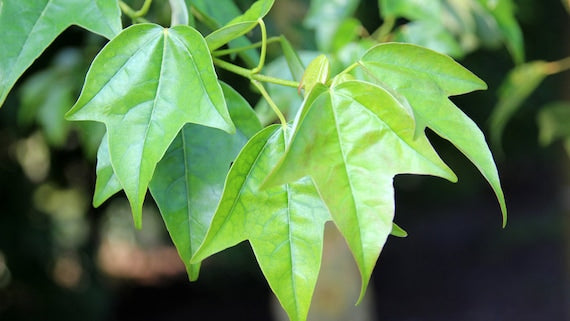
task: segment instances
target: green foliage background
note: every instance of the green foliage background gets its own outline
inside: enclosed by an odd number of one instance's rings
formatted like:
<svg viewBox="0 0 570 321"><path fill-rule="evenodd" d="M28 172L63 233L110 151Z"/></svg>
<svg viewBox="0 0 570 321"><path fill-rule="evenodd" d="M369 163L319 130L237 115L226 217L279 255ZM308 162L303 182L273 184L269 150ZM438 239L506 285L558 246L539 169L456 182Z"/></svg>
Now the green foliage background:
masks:
<svg viewBox="0 0 570 321"><path fill-rule="evenodd" d="M95 253L105 234L108 205L97 211L90 209L87 201L94 185L93 163L83 160L82 153L94 156L98 141L90 142L101 128L85 128L75 123L60 123L40 118L34 123L31 114L40 113L43 107L33 100L54 102L64 110L70 106L69 96L77 97L79 88L91 59L101 46L101 39L72 28L58 39L23 78L2 108L3 169L2 176L3 207L0 228L0 263L6 266L0 286L0 317L30 319L47 315L60 319L75 320L79 314L96 320L112 318L128 319L148 309L117 308L112 290L119 291L117 297L136 297L128 292L141 287L135 280L113 284L98 272ZM540 105L558 99L563 78L554 76L543 84L534 95L524 101L521 111L505 129L504 153L499 162L507 196L516 213L509 229L502 232L495 230L494 205L479 206L491 200L486 186L471 166L447 144L430 136L460 178L460 185L447 184L424 178L397 177L396 204L406 229L411 228L427 239L434 238L434 248L453 253L463 252L460 248L448 247L455 242L466 246L462 250L473 249L476 257L490 255L484 262L496 264L503 276L514 268L507 259L497 259L498 253L515 252L520 248L542 249L551 254L542 265L536 265L529 273L554 271L553 276L563 276L564 266L555 262L561 255L563 228L558 186L563 186L568 162L556 147L538 149L533 105ZM554 37L560 33L548 32L549 28L563 29L568 20L560 14L560 20L549 18L549 23L538 23L557 10L528 1L519 5L519 14L527 42L527 60L543 59L552 62L567 54ZM508 70L513 66L508 51L478 51L466 55L462 63L486 81L491 89L498 88ZM216 262L221 267L225 262L237 267L237 281L226 278L216 286L221 290L237 284L242 288L263 288L258 272L248 262L254 261L246 248L240 247L235 253L244 252L248 260L227 255ZM315 43L311 42L312 32L298 26L284 31L297 47L332 50L342 45L326 42L326 33L336 21L325 21L311 25L310 11L306 26L317 26ZM483 128L496 99L491 92L483 92L453 99ZM404 280L415 274L422 263L396 258L410 248L397 253L388 252L381 262L395 260L394 270L376 272L379 283L387 282L381 277L397 274ZM190 300L190 292L203 299L208 297L199 286L178 285L165 292L168 299L162 300L149 293L138 298L158 305L167 301L174 307L177 293ZM455 309L449 309L449 315L461 318L472 309L483 307L508 316L508 307L518 306L516 302L506 300L505 305L470 305L459 300ZM75 285L69 286L56 275L57 267L67 263L79 263L82 273ZM127 226L122 231L136 239L136 244L149 247L167 243L166 235L159 232L145 244L144 236ZM400 296L396 286L390 294L381 289L380 315L389 316L388 306ZM43 172L25 173L24 159L33 159L34 152L40 163L50 162ZM441 193L455 200L454 211L468 211L468 217L438 207ZM363 16L365 24L375 25L378 21L367 12L366 7L375 4L364 3L359 7L350 8ZM436 288L426 275L416 278L428 284L412 286L419 296L428 296L426 288ZM209 298L221 305L249 297L242 290L225 299ZM473 275L453 276L456 280L477 279L476 261L465 259ZM151 12L158 19L169 19L166 10L157 3ZM221 71L222 78L237 88L244 87L243 82ZM548 298L547 289L563 292L547 280L531 284L545 286L544 295ZM269 15L269 30L279 30L278 15ZM509 278L489 283L495 288L510 288ZM252 315L247 302L236 303L236 310ZM550 309L554 316L561 315L560 296ZM215 270L206 275L202 285L222 274ZM483 242L487 249L476 241L465 241L465 235L454 235L460 231ZM396 272L399 262L409 269L409 275ZM431 226L442 235L439 239L423 226ZM76 129L76 134L68 139L66 125ZM474 286L468 293L489 293ZM202 313L215 315L215 307ZM244 137L250 137L253 133L243 129ZM461 203L480 210L466 210ZM20 86L29 80L38 84ZM509 195L515 199L521 194L520 206ZM15 112L19 108L38 111ZM155 291L160 286L142 287ZM43 134L33 134L39 126ZM52 147L46 151L46 139ZM525 273L519 281L528 281ZM241 59L247 63L248 59L245 53ZM251 103L258 97L248 96ZM79 139L85 152L79 150ZM29 168L42 168L34 163ZM426 263L430 270L437 268ZM219 20L219 26L228 21ZM86 183L83 177L92 177ZM482 209L485 215L476 215ZM442 252L430 253L436 257ZM355 27L348 22L346 28ZM466 290L456 288L455 293ZM258 297L256 303L265 301ZM189 315L202 312L190 311Z"/></svg>

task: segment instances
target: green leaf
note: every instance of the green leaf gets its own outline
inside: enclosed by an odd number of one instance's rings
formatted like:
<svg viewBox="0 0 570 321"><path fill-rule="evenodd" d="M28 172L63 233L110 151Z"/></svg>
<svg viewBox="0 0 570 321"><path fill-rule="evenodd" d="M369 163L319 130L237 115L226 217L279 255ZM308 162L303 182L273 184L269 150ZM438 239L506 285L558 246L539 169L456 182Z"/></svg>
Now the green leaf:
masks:
<svg viewBox="0 0 570 321"><path fill-rule="evenodd" d="M548 67L548 63L543 61L535 61L523 64L516 67L510 71L505 80L499 89L499 100L490 117L491 138L494 145L499 147L501 143L501 139L505 126L511 118L521 106L525 99L529 97L532 93L542 82L549 73Z"/></svg>
<svg viewBox="0 0 570 321"><path fill-rule="evenodd" d="M305 69L304 65L301 59L293 47L290 43L285 37L281 34L280 39L283 55L286 61L290 71L293 78L292 79L297 81L301 81L304 73Z"/></svg>
<svg viewBox="0 0 570 321"><path fill-rule="evenodd" d="M303 98L298 89L290 87L282 86L276 84L266 83L267 90L273 100L288 120L293 119L303 102ZM275 59L263 67L263 74L274 77L288 80L292 80L292 74L289 69L285 56ZM263 125L267 125L273 123L278 120L276 114L267 103L266 99L260 99L255 108L255 112ZM299 56L303 64L306 65L319 55L319 52L309 51L299 52Z"/></svg>
<svg viewBox="0 0 570 321"><path fill-rule="evenodd" d="M408 44L394 44L381 44L369 50L361 59L359 63L376 82L387 85L405 98L413 109L416 122L416 135L425 135L424 130L427 126L440 136L450 141L475 165L490 184L496 194L503 216L503 225L506 224L506 206L497 170L491 153L488 147L483 134L475 123L449 100L448 96L463 94L476 90L486 89L486 84L480 79L449 57L422 47Z"/></svg>
<svg viewBox="0 0 570 321"><path fill-rule="evenodd" d="M101 123L93 121L88 121L84 122L79 122L74 125L75 129L78 131L78 135L80 140L82 149L87 159L91 161L95 160L102 140L106 132L105 125Z"/></svg>
<svg viewBox="0 0 570 321"><path fill-rule="evenodd" d="M105 123L108 135L109 152L114 171L127 195L132 208L135 225L141 227L142 207L147 188L158 162L185 123L193 123L221 129L232 133L235 129L231 121L206 43L199 32L188 26L181 25L168 29L152 24L140 24L129 27L108 43L95 59L87 75L83 90L77 102L67 114L69 120L92 120Z"/></svg>
<svg viewBox="0 0 570 321"><path fill-rule="evenodd" d="M347 81L330 89L318 84L309 95L295 122L294 132L285 154L265 183L269 186L291 182L307 175L311 176L336 225L344 236L355 258L362 277L361 300L364 294L377 259L383 246L393 229L394 202L393 191L393 178L396 174L409 173L435 175L454 181L456 177L438 156L424 135L414 139L414 119L407 109L384 88L361 81Z"/></svg>
<svg viewBox="0 0 570 321"><path fill-rule="evenodd" d="M412 20L438 20L441 18L443 10L442 0L419 1L415 0L378 0L381 16L385 18L394 17L403 17Z"/></svg>
<svg viewBox="0 0 570 321"><path fill-rule="evenodd" d="M392 228L391 235L398 237L407 237L408 235L408 233L400 227L394 223L393 222Z"/></svg>
<svg viewBox="0 0 570 321"><path fill-rule="evenodd" d="M246 239L250 242L259 264L270 286L288 314L290 319L294 321L306 319L312 295L320 268L323 244L324 224L329 218L328 212L310 179L306 178L291 184L260 190L259 186L285 150L285 137L279 126L273 125L256 134L245 146L234 163L227 177L222 198L217 209L204 242L193 258L193 262L198 262L213 254L232 246Z"/></svg>
<svg viewBox="0 0 570 321"><path fill-rule="evenodd" d="M68 78L62 77L61 73L54 69L50 69L35 74L20 86L21 107L19 111L20 124L28 125L35 121L40 125L47 140L52 146L63 146L67 138L70 128L70 124L64 120L64 115L73 103L73 88L70 83Z"/></svg>
<svg viewBox="0 0 570 321"><path fill-rule="evenodd" d="M0 2L0 30L2 30L2 49L0 53L0 107L4 101L8 93L17 80L23 73L40 55L58 35L71 25L78 25L110 39L119 33L121 29L120 11L117 0L45 0L23 1L9 0Z"/></svg>
<svg viewBox="0 0 570 321"><path fill-rule="evenodd" d="M258 20L264 17L269 11L273 5L274 0L258 0L242 15L235 18L219 29L216 30L207 36L206 39L208 46L212 51L220 47L234 39L238 38L250 31L258 24Z"/></svg>
<svg viewBox="0 0 570 321"><path fill-rule="evenodd" d="M566 139L570 138L570 102L566 101L557 102L551 103L541 108L538 114L537 118L539 129L539 141L544 146L549 144L558 139Z"/></svg>
<svg viewBox="0 0 570 321"><path fill-rule="evenodd" d="M425 20L420 20L401 26L396 33L393 41L410 43L426 47L435 51L455 57L461 57L464 55L464 51L453 35L440 24L442 23Z"/></svg>
<svg viewBox="0 0 570 321"><path fill-rule="evenodd" d="M99 207L104 202L122 189L121 183L115 174L113 169L109 152L108 136L106 133L102 139L97 154L97 160L96 171L97 175L93 200L92 203L94 207Z"/></svg>
<svg viewBox="0 0 570 321"><path fill-rule="evenodd" d="M300 85L304 89L306 93L309 93L315 85L319 84L324 84L328 81L330 73L330 63L325 55L320 55L310 62L305 71L301 80Z"/></svg>
<svg viewBox="0 0 570 321"><path fill-rule="evenodd" d="M515 17L515 6L512 0L479 0L479 3L489 11L495 19L505 39L506 45L515 63L519 64L524 62L524 47L522 31Z"/></svg>
<svg viewBox="0 0 570 321"><path fill-rule="evenodd" d="M167 228L180 256L187 268L188 274L191 280L197 280L200 264L190 264L190 259L204 239L222 192L226 176L231 164L248 139L261 130L261 126L254 112L245 99L229 86L222 86L230 114L237 128L236 135L230 135L220 130L193 124L186 124L170 146L163 159L159 162L150 185L150 190L159 208Z"/></svg>
<svg viewBox="0 0 570 321"><path fill-rule="evenodd" d="M352 16L356 10L360 1L358 0L332 1L328 0L312 0L305 22L305 26L316 31L316 39L318 48L324 52L329 52L332 48L335 37L340 26L344 23L346 19Z"/></svg>
<svg viewBox="0 0 570 321"><path fill-rule="evenodd" d="M201 20L205 21L209 28L213 29L217 29L219 28L241 14L240 10L233 0L218 0L214 1L208 0L186 0L200 16Z"/></svg>

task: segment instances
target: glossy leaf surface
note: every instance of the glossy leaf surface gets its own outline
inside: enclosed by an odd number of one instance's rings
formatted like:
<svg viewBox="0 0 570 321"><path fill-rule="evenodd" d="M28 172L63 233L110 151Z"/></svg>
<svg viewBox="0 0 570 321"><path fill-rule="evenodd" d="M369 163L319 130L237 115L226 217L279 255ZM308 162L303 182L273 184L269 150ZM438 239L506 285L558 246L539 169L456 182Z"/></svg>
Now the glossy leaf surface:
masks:
<svg viewBox="0 0 570 321"><path fill-rule="evenodd" d="M193 123L221 129L232 133L235 129L231 121L206 43L199 32L187 26L178 26L168 29L152 24L139 24L126 29L109 43L95 59L88 73L80 98L68 113L68 120L92 120L105 123L108 135L109 153L114 171L131 204L135 225L140 228L142 207L147 188L158 162L185 123Z"/></svg>
<svg viewBox="0 0 570 321"><path fill-rule="evenodd" d="M226 175L233 161L248 139L261 130L261 126L255 114L244 98L228 86L223 85L224 93L230 114L237 128L237 134L231 135L220 130L193 124L186 124L168 149L163 159L159 162L150 185L150 190L159 208L170 235L186 267L191 280L197 280L200 264L190 264L190 259L202 242L209 226L222 192Z"/></svg>
<svg viewBox="0 0 570 321"><path fill-rule="evenodd" d="M77 25L111 39L121 31L120 11L117 0L45 0L23 1L10 0L0 2L0 30L2 30L2 50L0 50L0 107L4 101L9 91L16 81L33 62L48 46L56 37L71 25Z"/></svg>
<svg viewBox="0 0 570 321"><path fill-rule="evenodd" d="M435 152L425 136L414 138L414 119L407 109L387 91L378 86L360 81L347 81L330 89L318 84L307 97L295 123L294 132L285 154L265 184L271 186L291 182L307 175L311 176L334 221L346 240L355 258L362 277L361 299L364 294L373 269L382 248L393 228L394 205L393 186L393 176L402 173L429 174L455 181L456 177ZM404 234L396 228L396 234Z"/></svg>
<svg viewBox="0 0 570 321"><path fill-rule="evenodd" d="M198 262L213 254L244 241L249 240L259 264L269 284L289 316L291 320L305 320L317 278L321 262L323 241L324 225L329 218L328 212L310 179L306 178L286 185L265 189L258 188L285 151L285 137L280 127L273 125L256 134L246 145L230 169L225 185L223 195L203 244L192 259Z"/></svg>
<svg viewBox="0 0 570 321"><path fill-rule="evenodd" d="M427 126L439 135L454 144L479 170L491 185L498 199L503 215L503 224L506 224L506 206L497 170L491 153L488 147L483 134L475 123L449 100L448 97L486 88L486 84L480 79L449 57L415 45L395 44L381 44L369 50L361 59L359 63L367 72L373 82L387 85L405 98L413 109L416 122L416 136L425 136L424 130Z"/></svg>

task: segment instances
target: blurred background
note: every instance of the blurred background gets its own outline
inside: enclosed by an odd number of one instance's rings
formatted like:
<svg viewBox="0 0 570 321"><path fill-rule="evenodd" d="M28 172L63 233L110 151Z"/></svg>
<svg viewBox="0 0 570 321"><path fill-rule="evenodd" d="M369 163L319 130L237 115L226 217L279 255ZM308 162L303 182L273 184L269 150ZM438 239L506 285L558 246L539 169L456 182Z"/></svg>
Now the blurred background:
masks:
<svg viewBox="0 0 570 321"><path fill-rule="evenodd" d="M135 231L127 201L121 193L95 210L91 205L95 179L95 155L103 130L96 124L68 123L61 117L78 96L89 63L104 44L104 40L73 26L59 36L17 83L0 112L0 320L279 320L278 309L247 242L209 258L204 264L198 281L191 284L166 232L157 209L148 196L144 213L145 229ZM527 97L505 127L501 142L493 148L509 210L508 227L501 229L500 209L488 184L473 166L453 146L432 134L428 137L459 178L457 185L436 178L403 175L396 177L396 222L410 233L407 238L389 238L376 267L366 303L354 310L366 310L365 317L335 316L330 320L439 320L491 321L570 320L570 159L561 142L541 146L536 118L542 105L555 101L570 100L570 71L548 77ZM517 0L517 17L523 32L527 60L555 61L570 56L570 18L560 1ZM461 55L460 62L488 83L489 89L451 99L480 126L489 138L490 116L499 98L498 88L514 65L508 51L501 46L494 48L481 47ZM360 286L358 276L351 277L354 267L351 262L338 263L328 255L338 237L332 232L327 235L323 273L313 308L332 312L347 301L351 307L358 296L342 297ZM266 21L273 36L283 32L297 48L312 51L320 47L314 32L304 21L309 7L308 0L279 0ZM362 0L355 12L367 30L375 30L380 24L377 0ZM153 2L152 18L169 25L168 1ZM220 77L246 92L250 88L244 80L220 71ZM251 92L245 96L255 106L259 97ZM252 1L237 1L243 9ZM273 48L271 58L279 56L277 48ZM130 1L135 9L141 1Z"/></svg>

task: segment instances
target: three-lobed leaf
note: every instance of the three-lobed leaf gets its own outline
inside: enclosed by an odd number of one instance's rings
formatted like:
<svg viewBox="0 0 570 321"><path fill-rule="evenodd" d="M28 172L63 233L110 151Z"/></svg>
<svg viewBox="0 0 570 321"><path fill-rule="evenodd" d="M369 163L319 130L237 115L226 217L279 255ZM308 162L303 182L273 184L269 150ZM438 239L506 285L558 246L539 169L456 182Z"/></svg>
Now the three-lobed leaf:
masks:
<svg viewBox="0 0 570 321"><path fill-rule="evenodd" d="M379 45L369 50L358 62L365 70L371 81L383 84L391 88L404 97L412 107L416 122L416 135L421 136L425 135L424 131L427 126L440 136L450 141L475 165L490 184L498 199L503 215L503 225L506 224L506 206L496 166L483 134L475 123L449 100L449 96L462 94L477 90L486 89L486 85L483 81L449 57L425 48L409 44L388 43Z"/></svg>
<svg viewBox="0 0 570 321"><path fill-rule="evenodd" d="M269 284L289 316L291 320L305 320L307 315L313 291L316 283L321 262L323 242L324 224L330 217L311 180L307 178L284 185L260 190L260 186L285 151L286 139L283 129L274 124L262 130L247 143L232 166L226 180L224 191L208 232L202 245L194 255L193 260L198 262L213 254L246 240L250 242L258 262Z"/></svg>
<svg viewBox="0 0 570 321"><path fill-rule="evenodd" d="M2 50L0 50L0 106L3 103L9 91L21 75L40 55L58 35L71 25L78 25L93 32L111 39L121 31L120 11L117 0L45 0L23 1L10 0L0 2L0 30L2 30Z"/></svg>
<svg viewBox="0 0 570 321"><path fill-rule="evenodd" d="M414 120L408 109L388 91L371 83L353 80L340 83L329 89L321 85L316 85L307 98L295 121L294 132L285 154L266 181L266 186L272 186L294 181L305 176L311 176L336 225L344 236L355 258L362 277L361 299L364 294L372 272L383 245L393 229L394 203L392 182L395 174L408 173L435 175L455 181L456 177L435 152L425 136L414 138ZM396 226L393 233L404 236L404 232Z"/></svg>
<svg viewBox="0 0 570 321"><path fill-rule="evenodd" d="M107 128L109 154L114 171L131 204L135 225L140 228L142 221L142 206L148 185L153 175L156 165L185 123L194 123L233 132L235 129L229 116L221 88L217 79L207 45L200 33L191 27L182 25L167 29L153 24L139 24L127 28L105 46L92 63L79 99L66 116L71 120L92 120L105 123Z"/></svg>

